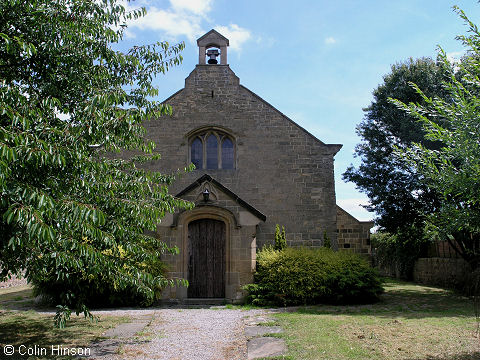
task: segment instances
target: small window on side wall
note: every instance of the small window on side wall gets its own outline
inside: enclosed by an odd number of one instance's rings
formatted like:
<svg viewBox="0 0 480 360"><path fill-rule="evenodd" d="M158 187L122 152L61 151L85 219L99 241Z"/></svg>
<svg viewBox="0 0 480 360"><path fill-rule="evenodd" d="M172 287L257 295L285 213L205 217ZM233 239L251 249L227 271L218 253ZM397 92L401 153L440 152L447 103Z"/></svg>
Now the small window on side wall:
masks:
<svg viewBox="0 0 480 360"><path fill-rule="evenodd" d="M193 136L189 141L190 147L190 162L194 164L197 169L207 169L211 170L216 169L235 169L235 143L232 137L225 133L217 130L209 130Z"/></svg>

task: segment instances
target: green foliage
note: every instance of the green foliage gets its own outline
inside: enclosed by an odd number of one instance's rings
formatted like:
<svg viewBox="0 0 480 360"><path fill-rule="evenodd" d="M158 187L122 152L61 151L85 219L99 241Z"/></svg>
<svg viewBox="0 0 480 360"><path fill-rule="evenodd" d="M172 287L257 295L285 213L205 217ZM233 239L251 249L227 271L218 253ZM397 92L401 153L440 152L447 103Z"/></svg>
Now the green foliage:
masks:
<svg viewBox="0 0 480 360"><path fill-rule="evenodd" d="M73 293L78 295L74 298L80 301L88 307L105 307L135 305L148 306L152 305L154 301L159 299L161 295L161 291L170 284L165 277L167 269L166 264L158 258L152 256L157 252L150 245L146 244L143 249L149 256L145 262L135 264L135 267L159 279L159 283L151 287L153 295L138 292L134 287L130 286L124 288L118 287L118 281L116 278L102 274L97 274L94 276L86 271L83 271L81 276L69 276L61 280L57 279L54 263L47 266L49 270L41 279L35 279L32 281L34 286L34 294L42 296L44 301L52 304L65 303L71 305L75 303L67 299L66 302L63 298L64 289L67 288ZM126 252L120 247L119 251L122 257L126 257ZM109 255L111 250L106 250L102 252Z"/></svg>
<svg viewBox="0 0 480 360"><path fill-rule="evenodd" d="M145 299L153 299L158 288L171 284L154 265L162 254L178 252L159 240L145 234L146 230L154 231L160 218L178 208L189 208L190 204L169 195L168 188L177 175L167 175L145 169L142 164L159 159L154 143L146 141L143 123L171 113L170 106L149 100L159 92L152 84L153 77L180 63L183 44L171 46L166 42L134 47L124 53L113 49L112 45L121 40L128 21L145 15L144 8L128 13L118 0L56 0L0 0L0 253L0 277L26 269L27 278L64 305L83 313L91 293L88 288L102 287L119 292L131 292ZM111 154L121 150L133 150L139 155L127 160L117 158ZM61 315L59 323L69 317Z"/></svg>
<svg viewBox="0 0 480 360"><path fill-rule="evenodd" d="M283 305L314 304L323 302L336 303L359 303L375 301L383 291L380 279L374 269L370 267L366 260L358 255L348 252L337 252L323 247L318 249L296 248L287 248L281 251L266 247L257 254L257 270L255 274L255 283L244 286L248 292L247 301L255 305Z"/></svg>
<svg viewBox="0 0 480 360"><path fill-rule="evenodd" d="M67 306L57 305L57 311L54 317L54 323L55 327L57 327L61 329L65 328L65 326L68 320L70 320L71 314L72 312Z"/></svg>
<svg viewBox="0 0 480 360"><path fill-rule="evenodd" d="M425 131L415 117L399 109L388 100L393 97L407 103L424 103L423 99L408 83L415 82L423 89L428 96L441 96L447 94L442 84L446 77L446 68L429 58L420 58L393 65L390 73L383 77L383 82L373 92L373 102L364 110L365 118L357 127L357 133L363 141L355 147L355 157L360 157L361 162L358 167L350 166L343 175L344 180L354 182L359 190L368 195L370 204L365 208L376 213L376 224L389 233L395 233L405 227L409 228L413 226L420 230L424 226L425 214L434 212L438 201L436 192L422 182L415 169L404 163L394 151L395 147L404 148L415 142L420 143L428 149L439 149L441 145L437 140L424 138Z"/></svg>
<svg viewBox="0 0 480 360"><path fill-rule="evenodd" d="M325 229L323 236L323 247L327 248L331 248L331 241L327 234L327 233Z"/></svg>
<svg viewBox="0 0 480 360"><path fill-rule="evenodd" d="M371 245L374 252L373 256L376 267L385 270L389 275L410 280L413 278L413 270L416 259L417 259L426 253L428 244L431 240L425 233L423 229L419 230L413 227L409 229L404 228L396 234L392 234L385 232L377 232L371 235Z"/></svg>
<svg viewBox="0 0 480 360"><path fill-rule="evenodd" d="M274 243L274 249L277 250L282 250L286 248L287 246L285 230L284 226L282 226L282 230L280 232L280 228L278 224L276 224L275 234Z"/></svg>
<svg viewBox="0 0 480 360"><path fill-rule="evenodd" d="M448 80L443 84L448 94L444 96L438 95L432 98L423 88L421 84L412 84L412 86L423 99L422 105L396 100L395 104L411 116L416 118L423 129L426 141L441 143L443 147L436 149L431 149L422 142L415 142L407 148L397 147L396 155L403 160L404 164L412 168L419 174L424 185L439 194L439 204L434 213L428 213L427 222L445 239L471 264L474 269L480 266L480 130L479 122L480 114L480 78L480 33L476 25L470 21L463 11L456 9L461 18L466 22L470 35L457 37L467 47L468 55L449 72ZM447 70L452 68L444 51L440 48L439 57Z"/></svg>
<svg viewBox="0 0 480 360"><path fill-rule="evenodd" d="M61 329L64 329L67 322L71 319L72 310L68 306L56 305L57 310L54 319L54 326ZM77 309L76 314L77 316L82 312L85 318L88 318L91 322L95 321L98 322L98 317L96 317L90 312L88 308L84 305L81 309Z"/></svg>

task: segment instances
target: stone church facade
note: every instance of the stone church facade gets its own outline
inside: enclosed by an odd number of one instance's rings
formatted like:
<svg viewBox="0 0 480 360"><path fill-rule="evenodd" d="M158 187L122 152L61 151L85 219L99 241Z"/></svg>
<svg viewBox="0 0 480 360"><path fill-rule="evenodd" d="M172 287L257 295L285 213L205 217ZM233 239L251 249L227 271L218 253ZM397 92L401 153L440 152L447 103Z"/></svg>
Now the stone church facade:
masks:
<svg viewBox="0 0 480 360"><path fill-rule="evenodd" d="M336 206L334 176L334 156L342 148L341 144L325 144L244 86L227 63L227 49L229 41L213 29L197 40L199 48L199 63L185 80L185 87L164 101L173 107L173 115L146 124L147 138L155 142L163 158L155 166L163 173L175 172L191 163L196 164L196 170L181 176L169 189L170 193L195 203L195 209L167 215L158 226L157 236L171 245L179 248L180 254L164 258L170 267L170 277L189 279L190 287L166 289L165 298L184 301L191 299L222 299L236 303L243 298L242 285L252 282L257 248L267 243L272 243L276 224L285 227L288 246L321 247L326 236L334 246L366 254L370 253L369 230L373 224L359 222Z"/></svg>

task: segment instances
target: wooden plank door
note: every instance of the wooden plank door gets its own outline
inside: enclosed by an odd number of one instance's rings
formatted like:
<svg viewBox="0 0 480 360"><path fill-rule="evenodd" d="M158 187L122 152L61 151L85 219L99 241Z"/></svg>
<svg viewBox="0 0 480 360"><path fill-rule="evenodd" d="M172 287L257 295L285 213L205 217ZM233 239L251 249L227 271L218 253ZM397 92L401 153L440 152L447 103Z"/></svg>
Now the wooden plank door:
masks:
<svg viewBox="0 0 480 360"><path fill-rule="evenodd" d="M188 226L188 282L189 280L188 295L189 298L225 298L225 254L226 232L225 222L212 219L201 219L190 222Z"/></svg>

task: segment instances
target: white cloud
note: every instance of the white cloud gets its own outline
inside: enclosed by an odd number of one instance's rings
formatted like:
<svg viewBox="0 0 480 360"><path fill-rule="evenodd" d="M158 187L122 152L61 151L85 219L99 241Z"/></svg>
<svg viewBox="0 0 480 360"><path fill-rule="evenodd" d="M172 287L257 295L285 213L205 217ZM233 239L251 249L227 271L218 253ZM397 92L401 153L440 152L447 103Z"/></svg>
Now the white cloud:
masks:
<svg viewBox="0 0 480 360"><path fill-rule="evenodd" d="M458 63L460 62L460 58L464 55L464 52L460 51L456 52L451 52L446 54L447 56L448 61L451 63Z"/></svg>
<svg viewBox="0 0 480 360"><path fill-rule="evenodd" d="M136 20L131 23L130 28L134 28L136 27L143 30L147 29L152 30L163 31L169 39L177 39L182 36L186 36L190 41L194 41L198 37L204 32L201 27L201 18L199 15L173 11L172 9L166 10L159 9L155 7L151 7L147 9L147 15Z"/></svg>
<svg viewBox="0 0 480 360"><path fill-rule="evenodd" d="M326 43L324 44L330 45L334 44L338 41L335 38L331 37L326 37L328 38L325 38L324 42Z"/></svg>
<svg viewBox="0 0 480 360"><path fill-rule="evenodd" d="M211 9L212 0L170 0L171 5L173 9L177 12L188 12L199 15L204 16L208 13Z"/></svg>
<svg viewBox="0 0 480 360"><path fill-rule="evenodd" d="M148 2L140 1L137 6L144 6L147 11L147 15L131 22L125 33L127 37L134 38L135 34L134 29L148 30L152 30L164 33L162 37L176 41L185 36L190 42L195 43L197 38L201 36L212 27L208 26L208 30L204 30L203 23L208 21L207 17L212 8L213 0L170 0L170 7L167 9L161 9L154 6L148 6ZM251 34L249 30L241 27L236 24L231 24L227 26L217 26L215 29L230 40L230 45L229 50L236 51L240 51L245 42L251 39ZM127 11L135 8L126 3Z"/></svg>
<svg viewBox="0 0 480 360"><path fill-rule="evenodd" d="M243 44L247 41L251 39L251 34L249 30L241 27L235 24L231 24L228 26L216 26L215 29L224 36L229 39L230 43L229 49L233 51L241 51Z"/></svg>

